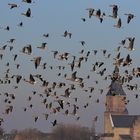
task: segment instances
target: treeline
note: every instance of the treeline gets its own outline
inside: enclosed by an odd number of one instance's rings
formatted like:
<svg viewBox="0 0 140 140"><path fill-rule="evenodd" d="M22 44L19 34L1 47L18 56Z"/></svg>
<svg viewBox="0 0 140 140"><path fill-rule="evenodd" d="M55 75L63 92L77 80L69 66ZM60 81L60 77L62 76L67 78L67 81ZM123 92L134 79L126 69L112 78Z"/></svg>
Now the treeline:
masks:
<svg viewBox="0 0 140 140"><path fill-rule="evenodd" d="M88 128L82 127L78 125L69 125L71 124L67 125L62 124L60 125L59 125L55 128L53 130L53 135L50 136L49 140L89 140L90 138L90 130Z"/></svg>
<svg viewBox="0 0 140 140"><path fill-rule="evenodd" d="M12 130L8 135L12 135L14 139L15 140L90 140L93 135L94 132L93 131L91 135L91 130L89 128L80 126L81 125L69 124L60 124L56 126L55 126L52 131L51 133L44 133L39 130L35 128L28 128L21 131L16 130ZM1 135L5 136L7 134L5 134L3 129L0 130L2 131Z"/></svg>

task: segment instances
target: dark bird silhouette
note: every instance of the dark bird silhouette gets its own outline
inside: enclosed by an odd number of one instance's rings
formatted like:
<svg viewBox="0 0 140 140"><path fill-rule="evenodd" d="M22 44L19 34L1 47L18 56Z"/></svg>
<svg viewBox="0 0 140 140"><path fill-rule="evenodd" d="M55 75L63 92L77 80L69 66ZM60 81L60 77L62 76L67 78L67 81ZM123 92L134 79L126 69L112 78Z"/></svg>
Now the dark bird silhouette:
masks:
<svg viewBox="0 0 140 140"><path fill-rule="evenodd" d="M36 82L32 74L30 74L29 80L23 79L26 83L27 82L31 84L35 84Z"/></svg>
<svg viewBox="0 0 140 140"><path fill-rule="evenodd" d="M7 27L3 29L9 31L10 29L10 27L9 26L5 26Z"/></svg>
<svg viewBox="0 0 140 140"><path fill-rule="evenodd" d="M52 50L53 54L55 60L57 53L58 55L58 51L53 51Z"/></svg>
<svg viewBox="0 0 140 140"><path fill-rule="evenodd" d="M134 49L134 45L135 37L131 38L131 37L126 38L128 39L129 43L128 42L128 47L126 46L123 47L126 48L130 51L136 50Z"/></svg>
<svg viewBox="0 0 140 140"><path fill-rule="evenodd" d="M134 14L128 13L130 14L123 14L127 16L127 23L129 24L131 20L135 17Z"/></svg>
<svg viewBox="0 0 140 140"><path fill-rule="evenodd" d="M86 20L85 18L81 18L81 19L84 23Z"/></svg>
<svg viewBox="0 0 140 140"><path fill-rule="evenodd" d="M95 10L92 8L88 8L85 10L88 10L88 15L90 19L93 15Z"/></svg>
<svg viewBox="0 0 140 140"><path fill-rule="evenodd" d="M132 62L132 58L131 60L129 53L126 58L123 62L123 66L130 65Z"/></svg>
<svg viewBox="0 0 140 140"><path fill-rule="evenodd" d="M8 45L5 45L1 47L0 50L5 50L7 46Z"/></svg>
<svg viewBox="0 0 140 140"><path fill-rule="evenodd" d="M29 43L28 45L22 48L21 52L26 54L31 55L32 53L32 47Z"/></svg>
<svg viewBox="0 0 140 140"><path fill-rule="evenodd" d="M97 18L100 18L101 14L101 10L99 8L96 12L96 14L95 14Z"/></svg>
<svg viewBox="0 0 140 140"><path fill-rule="evenodd" d="M23 27L23 22L21 22L16 26Z"/></svg>
<svg viewBox="0 0 140 140"><path fill-rule="evenodd" d="M21 0L23 1L21 2L32 3L32 0Z"/></svg>
<svg viewBox="0 0 140 140"><path fill-rule="evenodd" d="M14 3L8 3L8 4L10 7L10 9L16 8L20 7L20 6Z"/></svg>
<svg viewBox="0 0 140 140"><path fill-rule="evenodd" d="M68 35L70 39L72 37L72 33L69 32Z"/></svg>
<svg viewBox="0 0 140 140"><path fill-rule="evenodd" d="M56 119L52 122L51 122L53 126L57 125L57 120Z"/></svg>
<svg viewBox="0 0 140 140"><path fill-rule="evenodd" d="M63 100L59 99L61 100L56 100L62 109L64 108L64 100Z"/></svg>
<svg viewBox="0 0 140 140"><path fill-rule="evenodd" d="M20 75L16 75L16 83L18 84L22 78L22 76Z"/></svg>
<svg viewBox="0 0 140 140"><path fill-rule="evenodd" d="M68 33L68 31L66 29L63 35L61 36L66 37L67 37Z"/></svg>
<svg viewBox="0 0 140 140"><path fill-rule="evenodd" d="M41 57L38 57L34 58L35 69L38 69L36 68L40 65L41 59Z"/></svg>
<svg viewBox="0 0 140 140"><path fill-rule="evenodd" d="M98 51L97 50L93 50L94 54L95 55L96 55Z"/></svg>
<svg viewBox="0 0 140 140"><path fill-rule="evenodd" d="M44 113L45 119L46 121L48 119L49 115L48 113Z"/></svg>
<svg viewBox="0 0 140 140"><path fill-rule="evenodd" d="M18 55L16 53L14 56L14 62L16 60Z"/></svg>
<svg viewBox="0 0 140 140"><path fill-rule="evenodd" d="M10 43L14 43L16 39L14 38L12 38L8 41L6 42Z"/></svg>
<svg viewBox="0 0 140 140"><path fill-rule="evenodd" d="M71 89L67 88L65 91L65 94L64 95L60 95L67 98L69 98L71 93L69 90Z"/></svg>
<svg viewBox="0 0 140 140"><path fill-rule="evenodd" d="M117 18L118 16L118 6L114 4L115 5L110 5L111 8L112 6L112 15L108 15L113 18Z"/></svg>
<svg viewBox="0 0 140 140"><path fill-rule="evenodd" d="M20 13L23 15L27 17L31 17L31 9L29 7L26 12L27 13Z"/></svg>
<svg viewBox="0 0 140 140"><path fill-rule="evenodd" d="M3 56L3 54L0 54L0 60L2 60Z"/></svg>
<svg viewBox="0 0 140 140"><path fill-rule="evenodd" d="M119 18L117 24L113 26L115 27L118 28L121 28L122 25L121 18Z"/></svg>
<svg viewBox="0 0 140 140"><path fill-rule="evenodd" d="M68 109L64 111L66 112L63 114L67 116L68 114L69 116L69 110Z"/></svg>
<svg viewBox="0 0 140 140"><path fill-rule="evenodd" d="M48 44L45 42L40 45L42 46L36 47L43 50L44 50L48 47L46 45Z"/></svg>
<svg viewBox="0 0 140 140"><path fill-rule="evenodd" d="M77 71L76 71L72 73L70 78L65 78L68 80L75 81L77 77L76 78Z"/></svg>
<svg viewBox="0 0 140 140"><path fill-rule="evenodd" d="M49 33L45 34L42 35L47 38L49 37Z"/></svg>
<svg viewBox="0 0 140 140"><path fill-rule="evenodd" d="M82 44L80 45L85 46L86 42L85 44L85 41L84 42L83 40L79 42Z"/></svg>
<svg viewBox="0 0 140 140"><path fill-rule="evenodd" d="M125 45L126 39L124 39L118 44L122 45Z"/></svg>
<svg viewBox="0 0 140 140"><path fill-rule="evenodd" d="M36 117L35 115L34 120L36 123L39 118L38 116L37 116Z"/></svg>

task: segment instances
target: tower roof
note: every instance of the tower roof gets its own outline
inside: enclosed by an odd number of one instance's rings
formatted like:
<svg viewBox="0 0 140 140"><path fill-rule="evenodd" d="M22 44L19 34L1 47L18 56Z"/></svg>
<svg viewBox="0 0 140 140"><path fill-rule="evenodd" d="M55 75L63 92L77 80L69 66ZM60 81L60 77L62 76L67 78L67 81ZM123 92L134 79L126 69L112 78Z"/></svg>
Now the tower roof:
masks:
<svg viewBox="0 0 140 140"><path fill-rule="evenodd" d="M110 88L107 94L107 96L112 96L119 95L126 96L126 94L123 89L121 83L117 80L113 80L110 85Z"/></svg>
<svg viewBox="0 0 140 140"><path fill-rule="evenodd" d="M109 90L107 94L107 96L112 96L119 95L126 96L126 94L123 89L122 86L122 84L120 80L119 69L116 65L112 75L111 80L112 80L110 86L109 85Z"/></svg>

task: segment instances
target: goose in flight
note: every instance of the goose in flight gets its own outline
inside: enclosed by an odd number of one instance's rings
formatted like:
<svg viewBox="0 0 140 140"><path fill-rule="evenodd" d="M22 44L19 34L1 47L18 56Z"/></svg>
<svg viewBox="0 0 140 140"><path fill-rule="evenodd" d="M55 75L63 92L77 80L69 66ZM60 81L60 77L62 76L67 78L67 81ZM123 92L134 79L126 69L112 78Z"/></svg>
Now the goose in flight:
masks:
<svg viewBox="0 0 140 140"><path fill-rule="evenodd" d="M19 84L19 83L22 78L22 76L20 75L16 75L16 83Z"/></svg>
<svg viewBox="0 0 140 140"><path fill-rule="evenodd" d="M6 42L10 43L14 43L16 39L14 38L12 38L8 41Z"/></svg>
<svg viewBox="0 0 140 140"><path fill-rule="evenodd" d="M42 35L47 38L49 37L49 33L45 34Z"/></svg>
<svg viewBox="0 0 140 140"><path fill-rule="evenodd" d="M121 18L119 18L117 24L113 26L115 27L118 28L121 28L122 25Z"/></svg>
<svg viewBox="0 0 140 140"><path fill-rule="evenodd" d="M86 45L85 41L81 40L83 41L80 41L81 45L84 46Z"/></svg>
<svg viewBox="0 0 140 140"><path fill-rule="evenodd" d="M21 2L32 3L32 0L21 0L23 1Z"/></svg>
<svg viewBox="0 0 140 140"><path fill-rule="evenodd" d="M9 31L10 31L10 27L8 26L7 26L3 29Z"/></svg>
<svg viewBox="0 0 140 140"><path fill-rule="evenodd" d="M132 64L132 58L131 60L129 53L126 58L123 62L123 66L124 66Z"/></svg>
<svg viewBox="0 0 140 140"><path fill-rule="evenodd" d="M40 45L42 46L36 47L43 50L45 50L47 48L46 44L48 43L45 42Z"/></svg>
<svg viewBox="0 0 140 140"><path fill-rule="evenodd" d="M132 18L133 19L135 17L134 14L128 13L130 14L123 14L127 16L127 23L129 24Z"/></svg>
<svg viewBox="0 0 140 140"><path fill-rule="evenodd" d="M65 94L64 95L60 95L66 98L69 98L71 93L69 90L71 89L67 88L65 91Z"/></svg>
<svg viewBox="0 0 140 140"><path fill-rule="evenodd" d="M57 125L57 120L53 120L55 121L51 122L53 126Z"/></svg>
<svg viewBox="0 0 140 140"><path fill-rule="evenodd" d="M16 8L20 7L20 6L14 3L8 3L8 4L10 7L10 9Z"/></svg>
<svg viewBox="0 0 140 140"><path fill-rule="evenodd" d="M116 19L118 16L118 6L114 4L115 5L110 5L108 6L112 7L112 15L108 15L111 17Z"/></svg>
<svg viewBox="0 0 140 140"><path fill-rule="evenodd" d="M58 55L58 51L56 50L51 52L53 52L53 56L55 60L57 53Z"/></svg>
<svg viewBox="0 0 140 140"><path fill-rule="evenodd" d="M81 18L81 19L84 23L86 20L85 18Z"/></svg>
<svg viewBox="0 0 140 140"><path fill-rule="evenodd" d="M27 17L31 17L31 9L29 7L26 12L27 13L20 13L23 15Z"/></svg>
<svg viewBox="0 0 140 140"><path fill-rule="evenodd" d="M21 52L26 54L31 55L32 53L32 48L31 44L28 44L28 45L22 48Z"/></svg>
<svg viewBox="0 0 140 140"><path fill-rule="evenodd" d="M88 8L85 10L88 10L88 15L90 19L93 15L95 10L92 8Z"/></svg>
<svg viewBox="0 0 140 140"><path fill-rule="evenodd" d="M35 69L37 69L40 64L42 57L36 57L32 60L30 61L34 61Z"/></svg>
<svg viewBox="0 0 140 140"><path fill-rule="evenodd" d="M66 30L65 30L63 35L61 36L66 37L68 35L68 31Z"/></svg>
<svg viewBox="0 0 140 140"><path fill-rule="evenodd" d="M127 38L129 42L128 47L124 47L126 48L130 51L136 50L134 49L134 45L135 37L131 38L132 37L129 37Z"/></svg>
<svg viewBox="0 0 140 140"><path fill-rule="evenodd" d="M23 22L21 22L16 26L23 27Z"/></svg>
<svg viewBox="0 0 140 140"><path fill-rule="evenodd" d="M23 79L26 83L27 82L31 84L35 84L36 82L32 74L30 74L29 80Z"/></svg>

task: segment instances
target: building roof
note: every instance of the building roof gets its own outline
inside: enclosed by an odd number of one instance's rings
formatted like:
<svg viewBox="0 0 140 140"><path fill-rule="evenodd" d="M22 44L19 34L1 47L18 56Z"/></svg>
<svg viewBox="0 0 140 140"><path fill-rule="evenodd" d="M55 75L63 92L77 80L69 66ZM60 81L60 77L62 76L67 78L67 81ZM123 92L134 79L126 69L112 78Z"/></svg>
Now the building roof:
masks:
<svg viewBox="0 0 140 140"><path fill-rule="evenodd" d="M126 93L125 93L119 80L112 80L112 82L111 82L109 91L108 91L106 96L113 96L117 95L126 96Z"/></svg>
<svg viewBox="0 0 140 140"><path fill-rule="evenodd" d="M140 118L140 115L111 115L112 122L114 127L121 128L132 128L135 121L139 116Z"/></svg>
<svg viewBox="0 0 140 140"><path fill-rule="evenodd" d="M111 76L111 81L112 79L110 86L109 85L109 90L107 94L107 96L112 96L119 95L126 96L126 94L123 89L122 87L122 83L120 79L119 70L119 69L116 65L113 72L113 74Z"/></svg>
<svg viewBox="0 0 140 140"><path fill-rule="evenodd" d="M132 140L131 136L129 135L120 135L120 139L123 140Z"/></svg>

